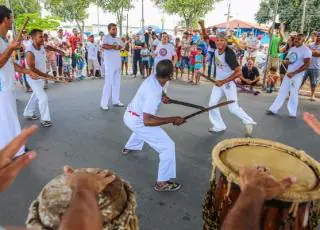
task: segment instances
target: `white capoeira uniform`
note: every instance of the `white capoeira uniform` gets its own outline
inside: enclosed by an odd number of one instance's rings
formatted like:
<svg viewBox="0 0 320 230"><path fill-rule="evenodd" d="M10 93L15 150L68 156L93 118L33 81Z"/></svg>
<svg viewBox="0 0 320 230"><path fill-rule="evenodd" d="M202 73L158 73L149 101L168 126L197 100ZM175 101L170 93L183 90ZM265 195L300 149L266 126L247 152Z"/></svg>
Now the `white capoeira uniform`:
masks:
<svg viewBox="0 0 320 230"><path fill-rule="evenodd" d="M298 106L299 100L299 90L301 86L304 76L304 72L300 72L292 77L291 79L285 76L283 80L278 94L275 100L268 110L276 114L283 105L290 91L290 94L288 102L287 107L289 114L289 116L296 117L297 113ZM287 73L293 72L300 68L300 67L304 65L304 59L312 59L312 52L307 46L303 45L299 47L291 47L286 58L289 60L289 64Z"/></svg>
<svg viewBox="0 0 320 230"><path fill-rule="evenodd" d="M16 98L14 90L14 86L15 72L14 66L12 58L9 58L7 62L0 70L0 150L2 149L21 133L21 128L18 117L17 112ZM1 37L0 38L0 53L3 53L8 46L8 42ZM17 152L16 157L22 155L25 151L25 145Z"/></svg>
<svg viewBox="0 0 320 230"><path fill-rule="evenodd" d="M251 124L255 126L256 122L239 106L238 101L236 84L232 81L220 87L215 86L213 87L209 103L209 106L213 106L219 103L219 102L223 96L226 96L227 100L234 100L235 102L228 105L230 112L235 115L242 120L243 125ZM232 75L234 71L232 70L239 66L238 62L237 62L235 53L233 51L229 58L231 59L232 63L235 63L233 69L229 66L225 60L225 52L220 55L218 50L216 50L215 53L216 80L222 80L226 79ZM218 132L222 131L227 128L223 120L219 109L216 109L209 111L209 119L213 126L211 131Z"/></svg>
<svg viewBox="0 0 320 230"><path fill-rule="evenodd" d="M102 48L103 44L103 42L101 39L99 42L100 56L101 60L100 71L102 77L105 77L105 72L104 57L104 49Z"/></svg>
<svg viewBox="0 0 320 230"><path fill-rule="evenodd" d="M143 146L145 142L150 145L153 149L159 153L160 162L159 164L157 181L167 181L176 178L176 168L175 147L175 143L161 127L148 127L144 125L143 118L143 113L154 115L156 114L162 101L162 93L163 89L156 78L154 74L151 74L141 85L132 101L128 106L124 116L124 122L128 128L133 132L124 148L131 150L142 150Z"/></svg>
<svg viewBox="0 0 320 230"><path fill-rule="evenodd" d="M105 49L104 52L105 77L105 81L101 101L101 107L107 107L109 103L109 100L112 92L112 103L115 104L119 104L120 102L120 83L121 77L120 73L121 69L121 62L120 51L118 50L109 50ZM122 42L119 38L115 37L113 37L110 35L106 35L104 38L103 44L112 45L119 45L123 47L124 46Z"/></svg>
<svg viewBox="0 0 320 230"><path fill-rule="evenodd" d="M24 111L24 116L27 117L35 115L37 105L38 103L40 113L41 115L41 120L44 121L51 121L50 113L49 108L48 98L47 94L44 89L45 80L42 79L34 80L31 77L27 76L27 80L29 84L33 91L33 92L26 107ZM41 46L40 50L37 50L34 46L32 41L30 41L27 46L26 52L30 52L34 55L35 61L35 68L44 73L46 73L46 55L45 51L44 46Z"/></svg>

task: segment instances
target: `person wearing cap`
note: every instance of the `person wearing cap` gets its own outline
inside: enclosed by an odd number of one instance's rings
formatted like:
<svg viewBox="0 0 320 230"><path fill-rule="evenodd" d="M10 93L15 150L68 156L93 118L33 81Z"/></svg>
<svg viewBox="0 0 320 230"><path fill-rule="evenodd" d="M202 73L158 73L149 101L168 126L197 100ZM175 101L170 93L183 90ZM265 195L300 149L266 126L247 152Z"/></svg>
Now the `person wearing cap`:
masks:
<svg viewBox="0 0 320 230"><path fill-rule="evenodd" d="M217 49L215 52L215 61L216 75L216 85L213 87L209 103L209 106L213 106L219 103L219 102L223 96L226 96L227 100L234 100L235 102L229 105L229 111L240 119L245 126L246 136L252 136L253 126L257 124L238 104L237 90L234 80L241 75L241 68L237 60L237 57L233 50L227 46L227 37L225 33L222 32L217 35L216 42ZM209 132L220 132L225 130L226 126L221 116L219 108L209 111L209 120L213 126L209 130Z"/></svg>
<svg viewBox="0 0 320 230"><path fill-rule="evenodd" d="M298 34L294 40L294 46L290 49L286 58L284 62L288 64L287 74L285 76L283 80L278 94L275 100L267 112L268 115L273 115L277 114L279 110L283 105L289 93L289 98L287 106L290 118L296 118L299 100L299 90L303 80L304 74L311 64L312 52L307 46L303 44L304 40L304 34Z"/></svg>
<svg viewBox="0 0 320 230"><path fill-rule="evenodd" d="M92 33L88 38L88 42L86 46L86 49L88 53L87 56L88 61L87 62L89 74L89 76L93 77L94 80L94 77L101 77L100 70L100 68L98 60L99 44L97 44L94 40L94 36Z"/></svg>
<svg viewBox="0 0 320 230"><path fill-rule="evenodd" d="M175 143L161 127L161 125L172 124L176 126L179 126L185 123L185 119L181 117L160 117L157 115L161 102L167 103L167 97L163 96L164 86L173 78L174 70L174 66L171 60L166 59L158 62L154 73L149 76L140 86L132 101L130 102L124 115L124 124L133 132L125 146L122 150L122 154L127 155L135 151L141 151L143 147L144 143L146 143L158 153L160 161L159 163L157 180L154 189L160 192L171 192L179 190L182 185L171 180L176 178L176 170Z"/></svg>
<svg viewBox="0 0 320 230"><path fill-rule="evenodd" d="M105 81L103 91L100 105L102 110L109 111L109 100L112 93L112 102L113 106L120 107L125 107L120 101L120 91L121 69L121 60L120 51L124 46L120 38L117 37L117 25L111 22L108 26L108 30L109 34L104 37L103 45L104 53L104 62L106 73L105 77Z"/></svg>
<svg viewBox="0 0 320 230"><path fill-rule="evenodd" d="M316 101L316 99L315 95L317 86L320 79L320 33L319 31L316 35L316 39L314 43L310 44L309 47L311 49L312 53L312 59L311 64L308 70L306 71L302 85L304 84L308 77L310 81L311 93L311 99L312 101Z"/></svg>
<svg viewBox="0 0 320 230"><path fill-rule="evenodd" d="M61 48L62 48L62 44L63 42L67 42L67 38L64 36L62 27L59 27L57 33L57 37L54 38L54 43L56 47ZM56 53L56 64L57 62L59 76L62 76L63 72L63 64L62 55L60 53Z"/></svg>

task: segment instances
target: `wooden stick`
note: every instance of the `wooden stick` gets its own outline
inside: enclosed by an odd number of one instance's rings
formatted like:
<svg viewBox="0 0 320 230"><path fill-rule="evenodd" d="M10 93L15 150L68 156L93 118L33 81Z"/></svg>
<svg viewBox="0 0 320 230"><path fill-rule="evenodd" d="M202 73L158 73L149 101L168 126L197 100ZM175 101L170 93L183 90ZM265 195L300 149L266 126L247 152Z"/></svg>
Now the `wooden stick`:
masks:
<svg viewBox="0 0 320 230"><path fill-rule="evenodd" d="M203 109L205 109L205 107L190 103L176 100L172 99L171 100L170 98L169 103L173 104L182 105L188 107L194 108L202 110Z"/></svg>
<svg viewBox="0 0 320 230"><path fill-rule="evenodd" d="M18 36L16 37L16 41L21 41L22 39L22 34L26 27L29 21L29 17L26 17L26 18L22 27L20 31L19 32Z"/></svg>
<svg viewBox="0 0 320 230"><path fill-rule="evenodd" d="M209 111L213 109L227 105L236 102L233 100L229 101L228 101L217 104L217 105L202 109L202 110L195 113L193 113L189 115L184 117L185 120L187 120L191 118L201 114Z"/></svg>
<svg viewBox="0 0 320 230"><path fill-rule="evenodd" d="M52 76L53 77L48 77L38 76L39 79L48 80L49 80L62 83L67 83L67 81L63 80L61 80Z"/></svg>

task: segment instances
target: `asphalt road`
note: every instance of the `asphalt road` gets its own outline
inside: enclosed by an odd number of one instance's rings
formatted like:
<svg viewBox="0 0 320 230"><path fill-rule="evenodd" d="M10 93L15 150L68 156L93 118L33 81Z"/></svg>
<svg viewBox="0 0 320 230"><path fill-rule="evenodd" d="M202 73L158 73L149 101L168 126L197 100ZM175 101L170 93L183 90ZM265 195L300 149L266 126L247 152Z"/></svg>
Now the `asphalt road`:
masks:
<svg viewBox="0 0 320 230"><path fill-rule="evenodd" d="M103 84L102 80L87 80L64 85L51 85L48 91L50 103L50 108L54 126L48 129L40 128L39 132L30 139L29 146L39 152L39 158L19 176L11 188L0 195L0 204L2 208L0 214L0 225L23 225L28 213L28 208L32 200L36 198L43 186L62 171L63 165L69 164L75 167L90 167L107 168L112 170L131 183L136 190L138 203L138 211L141 229L165 230L186 229L194 230L202 228L202 220L201 216L203 199L208 187L208 183L211 170L211 152L214 145L225 139L243 136L244 128L240 121L228 112L226 108L222 108L222 115L228 127L227 131L221 134L208 134L209 122L207 114L202 115L192 119L182 127L165 126L164 128L176 143L177 169L177 180L183 184L182 190L175 193L159 193L152 191L157 172L158 156L150 147L146 146L143 151L125 157L120 154L120 149L126 142L130 134L129 129L125 127L122 118L125 108L111 108L109 112L100 111L99 104ZM247 94L240 94L240 105L259 123L254 132L255 137L274 140L304 150L318 160L320 159L319 148L319 139L303 122L300 115L297 120L288 119L285 106L278 117L270 117L265 115L265 111L272 102L275 95L263 95L255 97ZM185 83L174 81L170 85L169 94L172 98L202 105L207 105L211 91L211 85L190 86ZM140 78L134 79L128 78L122 81L121 92L121 99L123 103L128 104L132 98L141 82ZM176 105L162 106L160 113L164 115L186 115L196 110ZM320 117L319 102L311 102L307 100L301 100L301 110L315 113ZM21 115L30 95L19 89L17 93L19 113ZM36 122L25 121L21 116L22 125L29 125Z"/></svg>

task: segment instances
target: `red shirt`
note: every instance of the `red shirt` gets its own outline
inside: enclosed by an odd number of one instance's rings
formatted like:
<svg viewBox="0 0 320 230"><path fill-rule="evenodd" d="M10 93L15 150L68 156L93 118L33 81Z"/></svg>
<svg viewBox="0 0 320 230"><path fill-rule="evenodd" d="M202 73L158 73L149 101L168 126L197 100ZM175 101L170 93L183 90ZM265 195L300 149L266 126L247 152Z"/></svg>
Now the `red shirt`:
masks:
<svg viewBox="0 0 320 230"><path fill-rule="evenodd" d="M196 64L195 57L198 53L198 52L196 49L195 51L191 51L190 55L190 59L191 65L195 65Z"/></svg>
<svg viewBox="0 0 320 230"><path fill-rule="evenodd" d="M176 45L175 49L176 47L176 52L178 60L179 62L181 58L181 47L179 44L178 48Z"/></svg>
<svg viewBox="0 0 320 230"><path fill-rule="evenodd" d="M78 36L75 36L73 35L69 37L69 42L71 46L72 50L72 54L74 54L75 49L77 48L77 44L82 41L80 40L82 39Z"/></svg>

